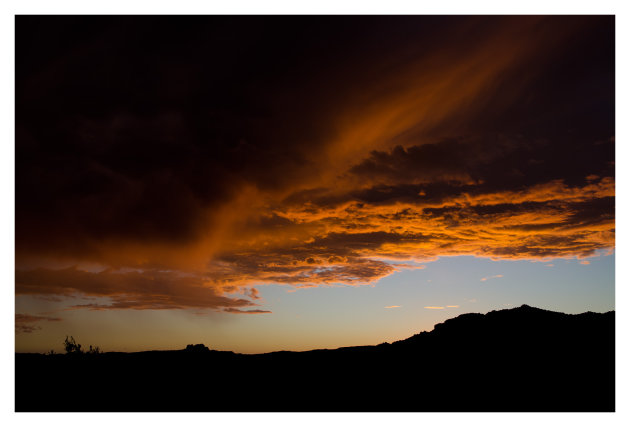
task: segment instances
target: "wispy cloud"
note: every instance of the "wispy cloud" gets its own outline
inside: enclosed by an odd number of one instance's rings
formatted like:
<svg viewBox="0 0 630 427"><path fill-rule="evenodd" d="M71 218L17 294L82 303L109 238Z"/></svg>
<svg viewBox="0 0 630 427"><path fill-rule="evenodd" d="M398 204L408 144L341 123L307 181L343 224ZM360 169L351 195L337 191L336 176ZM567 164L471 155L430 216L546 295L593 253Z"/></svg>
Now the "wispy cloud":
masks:
<svg viewBox="0 0 630 427"><path fill-rule="evenodd" d="M580 264L585 265L589 265L590 263L590 261L586 260L584 260L580 262Z"/></svg>
<svg viewBox="0 0 630 427"><path fill-rule="evenodd" d="M447 305L446 308L458 308L461 306L457 305Z"/></svg>
<svg viewBox="0 0 630 427"><path fill-rule="evenodd" d="M428 309L443 309L446 307L440 306L426 306L423 308Z"/></svg>
<svg viewBox="0 0 630 427"><path fill-rule="evenodd" d="M479 280L483 282L488 280L497 278L501 278L504 276L501 274L499 274L497 275L485 277Z"/></svg>
<svg viewBox="0 0 630 427"><path fill-rule="evenodd" d="M402 307L398 305L392 305L390 306L386 306L383 308L389 309L398 308Z"/></svg>
<svg viewBox="0 0 630 427"><path fill-rule="evenodd" d="M55 321L61 321L61 318L45 316L41 316L26 314L15 314L15 323L16 333L31 333L37 330L41 330L41 326L37 325L37 323L48 321L48 322Z"/></svg>
<svg viewBox="0 0 630 427"><path fill-rule="evenodd" d="M271 311L265 310L253 309L255 310L244 310L233 308L227 308L223 310L225 312L239 314L259 314L272 313Z"/></svg>

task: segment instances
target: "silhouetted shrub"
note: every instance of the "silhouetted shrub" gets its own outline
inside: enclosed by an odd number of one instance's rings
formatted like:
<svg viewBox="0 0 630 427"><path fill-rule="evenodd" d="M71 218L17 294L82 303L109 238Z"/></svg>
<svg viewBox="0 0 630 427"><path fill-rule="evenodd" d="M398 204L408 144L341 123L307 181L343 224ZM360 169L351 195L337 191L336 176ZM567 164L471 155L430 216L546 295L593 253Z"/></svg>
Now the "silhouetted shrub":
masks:
<svg viewBox="0 0 630 427"><path fill-rule="evenodd" d="M81 349L81 345L76 343L76 342L72 336L71 335L69 339L67 335L66 338L64 342L64 347L67 355L68 354L82 354L83 352Z"/></svg>
<svg viewBox="0 0 630 427"><path fill-rule="evenodd" d="M99 354L100 352L100 348L98 346L92 347L90 344L87 354Z"/></svg>
<svg viewBox="0 0 630 427"><path fill-rule="evenodd" d="M75 339L71 335L69 339L67 335L64 343L64 347L67 354L80 355L84 354L88 354L92 355L101 353L100 348L97 346L93 347L92 345L89 346L89 350L85 352L81 349L81 344L76 343ZM52 349L50 354L53 354Z"/></svg>

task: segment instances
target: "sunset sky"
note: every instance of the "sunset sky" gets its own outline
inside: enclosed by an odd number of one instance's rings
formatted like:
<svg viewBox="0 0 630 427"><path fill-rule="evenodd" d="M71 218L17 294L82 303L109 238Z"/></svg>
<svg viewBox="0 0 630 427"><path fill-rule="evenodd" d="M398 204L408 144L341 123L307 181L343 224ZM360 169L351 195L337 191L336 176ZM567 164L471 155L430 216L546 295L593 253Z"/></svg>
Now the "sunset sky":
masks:
<svg viewBox="0 0 630 427"><path fill-rule="evenodd" d="M249 353L373 344L405 338L458 314L530 305L569 313L615 310L615 19L611 16L430 16L50 17L16 17L15 272L16 351L60 351L66 334L110 352L181 348L195 342L216 349Z"/></svg>

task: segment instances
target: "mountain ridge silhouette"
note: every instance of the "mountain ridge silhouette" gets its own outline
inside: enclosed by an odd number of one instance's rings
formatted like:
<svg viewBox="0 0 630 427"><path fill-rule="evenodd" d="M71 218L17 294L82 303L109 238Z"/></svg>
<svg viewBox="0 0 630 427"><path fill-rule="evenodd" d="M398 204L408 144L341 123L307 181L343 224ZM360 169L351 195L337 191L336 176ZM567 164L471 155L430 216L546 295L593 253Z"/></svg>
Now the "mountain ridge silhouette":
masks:
<svg viewBox="0 0 630 427"><path fill-rule="evenodd" d="M421 332L403 340L373 345L302 351L280 351L257 354L245 354L207 349L203 344L189 345L186 349L127 353L113 352L77 357L65 355L16 354L16 411L281 411L395 411L432 412L455 411L475 412L514 411L615 411L615 312L568 314L523 305L518 307L481 313L465 313L435 325L433 330ZM262 390L244 404L238 397L244 390ZM88 380L93 386L87 394L76 385ZM53 384L58 393L44 393Z"/></svg>

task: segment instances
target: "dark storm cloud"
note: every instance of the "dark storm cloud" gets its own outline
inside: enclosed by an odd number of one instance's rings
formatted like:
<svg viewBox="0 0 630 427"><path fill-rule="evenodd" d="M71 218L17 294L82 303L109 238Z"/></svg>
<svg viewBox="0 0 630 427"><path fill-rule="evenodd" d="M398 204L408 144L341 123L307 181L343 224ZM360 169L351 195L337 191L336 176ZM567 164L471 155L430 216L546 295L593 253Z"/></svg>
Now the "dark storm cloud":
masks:
<svg viewBox="0 0 630 427"><path fill-rule="evenodd" d="M17 21L16 74L17 142L17 249L21 252L44 251L53 243L57 252L81 253L86 250L98 251L100 239L156 241L184 244L195 239L215 207L233 198L245 184L267 191L286 189L318 173L317 151L325 149L341 133L334 122L350 108L378 103L405 84L399 75L416 68L415 62L434 57L436 48L453 57L495 42L494 38L513 22L517 27L536 23L535 18L441 17L288 18L270 17L125 18L105 17L21 17ZM528 119L542 104L549 108L568 105L567 93L584 90L562 82L578 79L584 64L570 52L562 65L561 88L543 93L538 103L524 102ZM578 40L606 36L606 21L557 18L557 22L542 23L541 32L553 32L551 25L570 28L581 24L587 31L577 33ZM429 147L408 151L414 158L432 157L432 162L425 161L425 181L433 171L458 175L466 172L459 164L437 159L440 149L432 156ZM601 43L592 42L580 56L602 56ZM596 78L609 85L605 70L590 64ZM493 99L482 99L485 110L494 104ZM589 88L593 83L593 73L587 75ZM435 70L420 69L432 77ZM478 120L479 112L467 112ZM46 244L38 237L46 233Z"/></svg>
<svg viewBox="0 0 630 427"><path fill-rule="evenodd" d="M299 104L308 105L307 100L286 100L291 109L277 99L293 89L285 88L276 71L286 66L304 67L297 51L290 52L295 34L279 45L285 35L274 31L265 20L248 18L241 20L213 18L189 21L152 18L56 18L18 17L17 70L17 215L18 250L44 250L53 242L59 251L81 252L82 245L104 237L126 240L153 240L177 243L194 239L200 222L206 220L206 210L228 201L245 181L270 190L282 186L285 178L294 178L309 162L301 146L318 142L322 130L309 127ZM40 242L40 234L48 235L46 244ZM73 233L73 243L68 242L67 233ZM281 163L281 171L271 167Z"/></svg>
<svg viewBox="0 0 630 427"><path fill-rule="evenodd" d="M350 198L374 203L416 200L419 193L425 201L441 201L458 193L479 194L508 190L516 190L561 179L571 185L583 185L602 176L614 176L614 165L610 163L614 156L613 146L602 147L598 140L588 136L567 136L551 140L529 139L519 135L450 139L418 146L414 145L407 147L398 146L387 152L374 150L369 157L350 169L349 174L359 178L366 188L353 192ZM603 128L601 133L612 132L611 128ZM345 201L338 196L337 202ZM322 198L322 202L333 201ZM317 198L308 201L318 202Z"/></svg>
<svg viewBox="0 0 630 427"><path fill-rule="evenodd" d="M221 295L239 289L252 300L258 296L241 288L263 282L311 285L370 283L401 268L394 259L423 259L460 254L510 258L579 257L614 247L614 16L416 17L19 17L16 21L16 264L30 266L41 263L95 263L107 269L100 273L58 268L16 270L16 293L67 295L78 293L111 298L111 305L93 304L85 309L211 307L234 312L254 303Z"/></svg>

